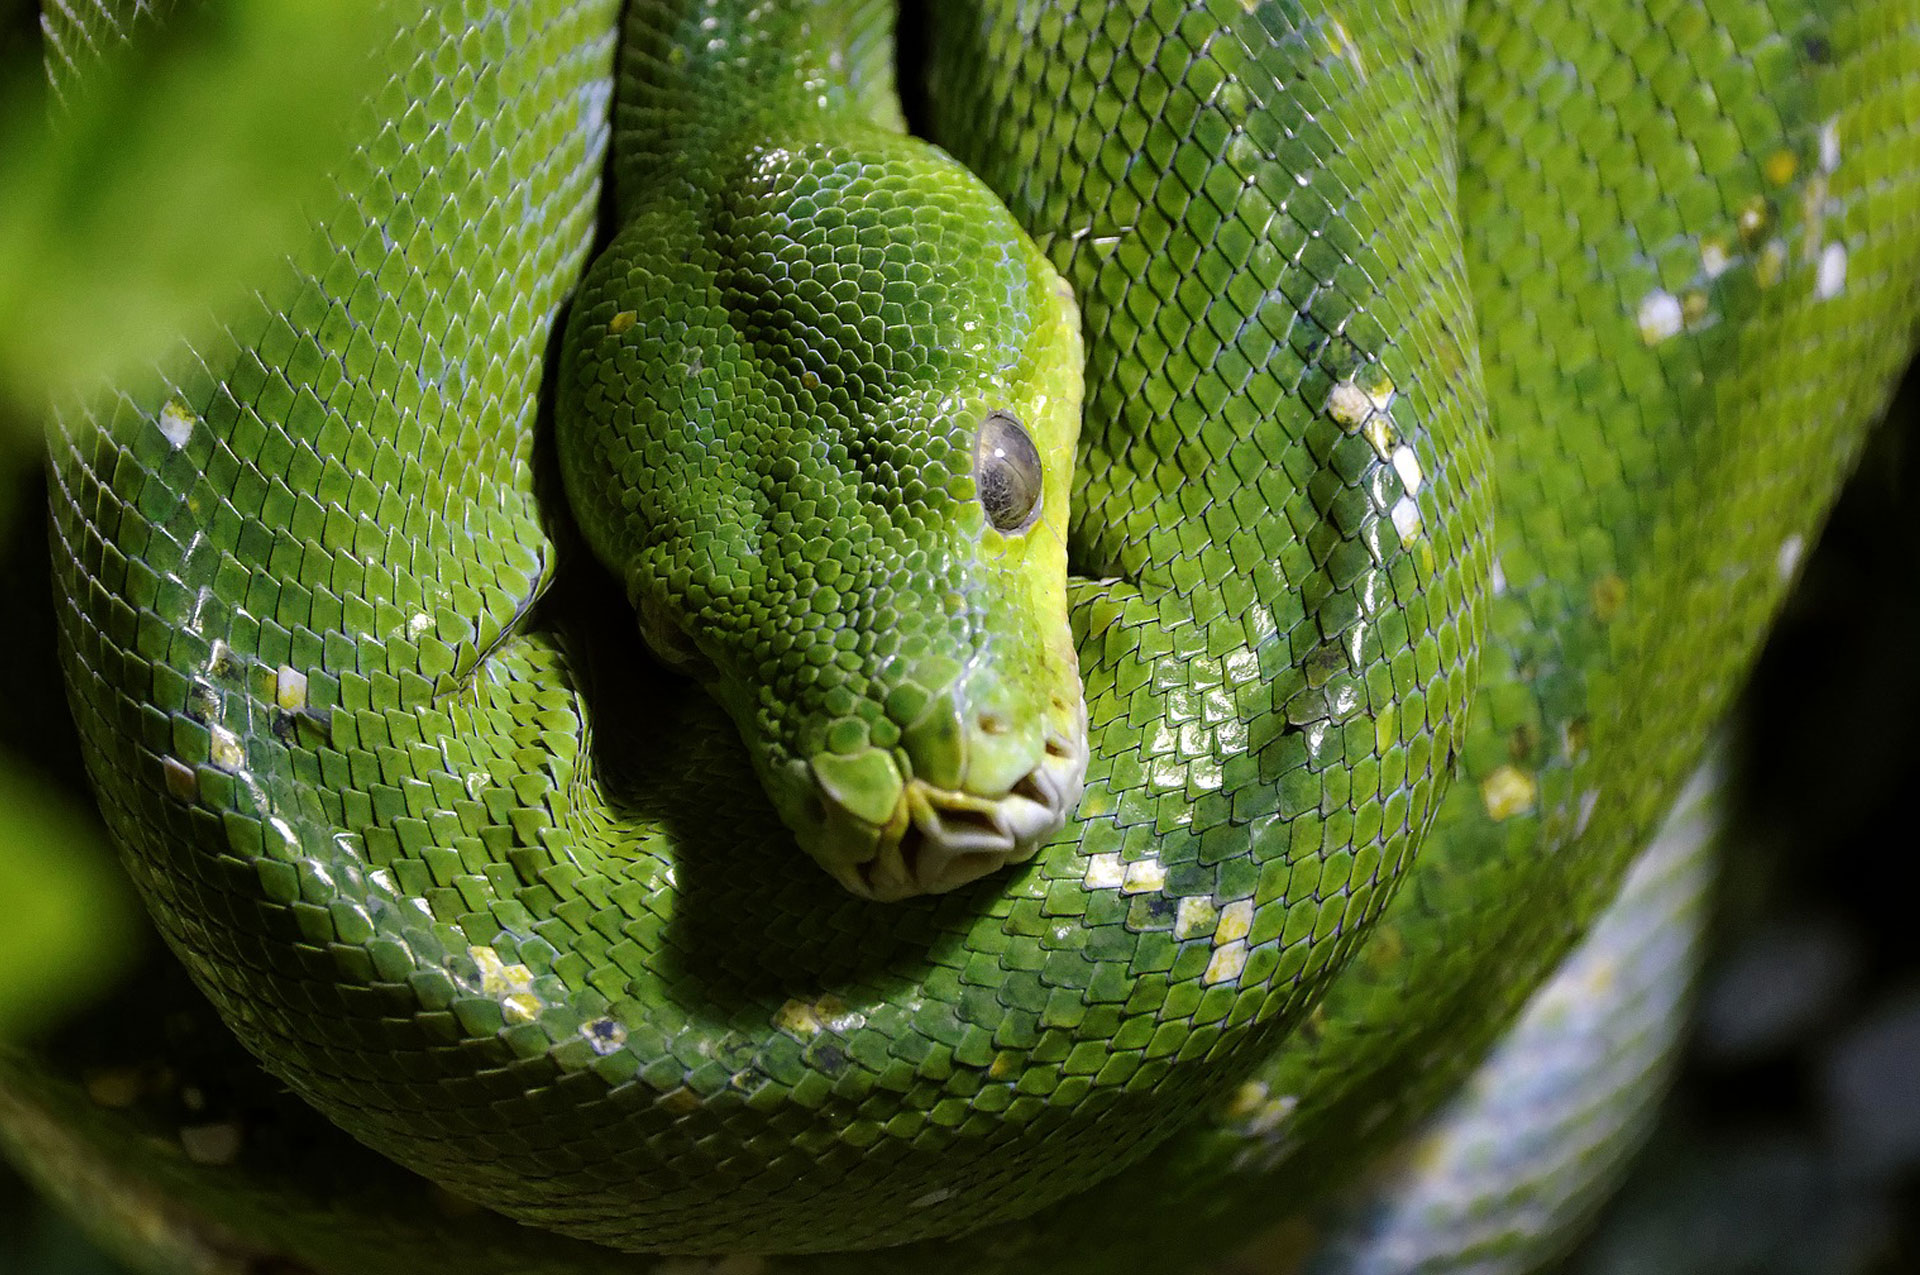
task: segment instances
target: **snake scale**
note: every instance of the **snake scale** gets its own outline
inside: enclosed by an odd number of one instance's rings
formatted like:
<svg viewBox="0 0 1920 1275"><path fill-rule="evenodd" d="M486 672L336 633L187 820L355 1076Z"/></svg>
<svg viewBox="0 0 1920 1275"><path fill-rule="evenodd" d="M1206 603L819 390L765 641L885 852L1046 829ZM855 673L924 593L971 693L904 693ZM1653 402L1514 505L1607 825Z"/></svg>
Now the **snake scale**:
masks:
<svg viewBox="0 0 1920 1275"><path fill-rule="evenodd" d="M629 1251L795 1255L764 1269L889 1269L851 1250L907 1243L913 1270L1197 1266L1377 1154L1461 1080L1610 895L1702 749L1912 342L1920 268L1920 19L1907 0L1109 0L946 0L928 10L926 129L998 196L899 134L888 7L873 0L395 2L391 69L310 240L223 329L143 380L64 408L51 447L53 550L66 679L102 808L167 945L263 1066L356 1140L533 1230L499 1269L573 1271ZM1084 791L1063 831L1030 817L994 863L863 869L906 817L899 776L957 749L1004 791L1016 779L958 716L990 713L923 671L909 697L862 660L1033 624L1063 598L1087 719ZM637 481L615 454L556 453L541 387L598 332L688 413L832 425L762 430L802 459L699 464L669 480L714 545L744 508L781 533L615 582L592 565L560 488ZM873 532L951 522L986 544L970 433L991 418L1031 429L1045 481L1035 560L1064 549L1064 586L997 550L921 596L885 593L876 561L941 566ZM752 562L777 593L735 645L682 624L698 564ZM608 147L618 216L656 220L612 240L614 291L583 285L578 338L551 337L599 242ZM82 74L109 27L93 7L53 5L47 23L56 74ZM824 707L776 751L741 726L810 691ZM850 816L768 784L797 755ZM630 597L656 650L698 645L691 679L644 656ZM1070 481L1072 375L1083 337L1085 384ZM849 469L867 513L822 496ZM554 395L617 382L596 362ZM941 797L976 832L1002 817ZM814 617L773 643L766 615ZM685 273L694 301L644 291Z"/></svg>

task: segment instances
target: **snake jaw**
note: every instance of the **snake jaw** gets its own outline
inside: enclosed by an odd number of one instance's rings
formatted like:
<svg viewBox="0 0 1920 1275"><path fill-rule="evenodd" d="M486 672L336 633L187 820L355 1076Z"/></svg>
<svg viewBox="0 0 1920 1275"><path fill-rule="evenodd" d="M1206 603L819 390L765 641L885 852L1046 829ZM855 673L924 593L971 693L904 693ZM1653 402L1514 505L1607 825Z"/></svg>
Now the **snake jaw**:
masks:
<svg viewBox="0 0 1920 1275"><path fill-rule="evenodd" d="M902 782L892 756L876 748L851 759L817 759L813 766L815 782L826 811L819 831L822 863L852 894L882 902L951 891L1011 864L1027 860L1064 825L1081 797L1087 760L1084 700L1068 729L1046 731L1039 759L1002 793L984 794L911 776ZM842 771L875 772L860 795L839 781ZM883 792L892 797L889 809L880 810L873 800Z"/></svg>

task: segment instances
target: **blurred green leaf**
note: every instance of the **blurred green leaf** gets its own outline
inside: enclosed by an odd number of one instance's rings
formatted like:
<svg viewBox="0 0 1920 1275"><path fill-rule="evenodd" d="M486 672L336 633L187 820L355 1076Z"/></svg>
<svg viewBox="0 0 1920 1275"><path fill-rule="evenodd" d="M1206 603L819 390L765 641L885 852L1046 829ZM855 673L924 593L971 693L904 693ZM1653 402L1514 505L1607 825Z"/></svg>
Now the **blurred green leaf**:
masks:
<svg viewBox="0 0 1920 1275"><path fill-rule="evenodd" d="M135 933L129 887L115 869L98 828L72 809L58 791L0 760L0 1039L18 1038L55 1017L60 1009L82 1002L102 990L131 954Z"/></svg>
<svg viewBox="0 0 1920 1275"><path fill-rule="evenodd" d="M178 338L201 332L303 235L307 213L330 192L325 174L348 153L346 127L375 81L375 47L395 30L394 7L333 0L226 0L192 7L164 27L145 21L131 47L108 50L51 106L37 67L15 65L0 95L0 396L25 405L126 373L153 360Z"/></svg>

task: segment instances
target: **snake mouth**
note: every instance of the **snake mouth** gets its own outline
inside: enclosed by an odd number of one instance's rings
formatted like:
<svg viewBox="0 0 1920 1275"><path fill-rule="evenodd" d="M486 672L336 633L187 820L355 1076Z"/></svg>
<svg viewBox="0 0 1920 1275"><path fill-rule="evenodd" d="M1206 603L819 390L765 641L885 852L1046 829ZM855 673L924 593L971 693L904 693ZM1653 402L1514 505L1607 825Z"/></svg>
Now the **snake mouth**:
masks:
<svg viewBox="0 0 1920 1275"><path fill-rule="evenodd" d="M871 856L834 873L851 892L880 902L950 891L1011 864L1026 861L1066 823L1081 796L1088 759L1084 723L1077 732L1048 732L1038 762L1003 794L989 795L942 787L917 777L906 780L892 817L877 832Z"/></svg>

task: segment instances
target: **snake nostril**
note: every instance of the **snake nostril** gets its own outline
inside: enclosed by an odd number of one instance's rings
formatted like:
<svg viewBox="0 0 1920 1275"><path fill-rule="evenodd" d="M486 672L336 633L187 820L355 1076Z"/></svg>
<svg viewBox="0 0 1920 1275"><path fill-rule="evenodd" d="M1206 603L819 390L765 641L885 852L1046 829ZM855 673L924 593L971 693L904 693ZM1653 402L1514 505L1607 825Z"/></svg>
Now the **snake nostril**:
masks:
<svg viewBox="0 0 1920 1275"><path fill-rule="evenodd" d="M1050 736L1045 743L1045 751L1048 756L1057 759L1069 759L1075 755L1073 750L1064 739L1056 736Z"/></svg>
<svg viewBox="0 0 1920 1275"><path fill-rule="evenodd" d="M999 735L1005 733L1007 729L1006 720L997 714L989 713L983 713L977 718L980 731L987 735Z"/></svg>

